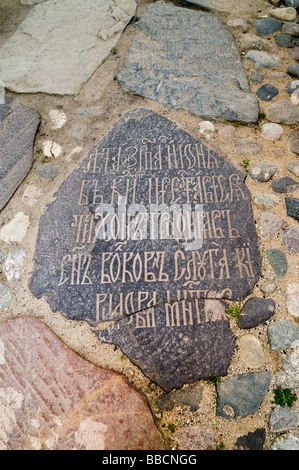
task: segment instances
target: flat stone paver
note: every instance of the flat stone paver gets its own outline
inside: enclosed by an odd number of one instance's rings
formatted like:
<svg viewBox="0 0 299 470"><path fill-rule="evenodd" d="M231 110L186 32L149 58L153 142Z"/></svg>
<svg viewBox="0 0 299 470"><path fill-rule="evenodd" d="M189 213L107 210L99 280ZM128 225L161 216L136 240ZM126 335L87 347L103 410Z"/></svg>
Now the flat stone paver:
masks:
<svg viewBox="0 0 299 470"><path fill-rule="evenodd" d="M35 5L16 31L0 49L0 61L1 79L4 83L6 88L21 93L30 93L43 92L52 94L71 95L78 93L80 89L102 63L116 44L126 26L135 14L136 8L135 0L116 1L92 0L76 0L75 6L73 0L49 0Z"/></svg>
<svg viewBox="0 0 299 470"><path fill-rule="evenodd" d="M0 327L0 450L162 450L164 446L163 440L155 425L147 403L143 395L127 384L124 378L121 374L98 367L82 359L65 345L40 321L33 317L26 317L1 322Z"/></svg>
<svg viewBox="0 0 299 470"><path fill-rule="evenodd" d="M233 121L254 122L258 120L259 109L257 98L251 93L248 80L234 40L230 33L224 27L221 21L213 14L194 11L165 4L151 4L142 15L137 24L138 29L132 40L131 46L125 61L125 65L118 75L118 79L125 90L158 101L163 105L178 109L184 109L193 114L203 117Z"/></svg>

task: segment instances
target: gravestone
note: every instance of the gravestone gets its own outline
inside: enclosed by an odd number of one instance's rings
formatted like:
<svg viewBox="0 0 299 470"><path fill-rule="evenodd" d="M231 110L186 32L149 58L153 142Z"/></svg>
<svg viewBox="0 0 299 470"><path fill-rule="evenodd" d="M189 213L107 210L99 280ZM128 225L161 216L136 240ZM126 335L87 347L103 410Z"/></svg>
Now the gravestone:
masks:
<svg viewBox="0 0 299 470"><path fill-rule="evenodd" d="M117 78L125 90L158 101L163 105L178 109L184 109L193 114L206 118L223 119L232 121L257 122L259 113L259 105L256 97L251 94L248 80L237 48L232 36L217 17L210 13L199 12L166 4L151 4L143 14L137 24L138 29L133 39L126 59L124 68L118 73Z"/></svg>
<svg viewBox="0 0 299 470"><path fill-rule="evenodd" d="M53 311L59 311L70 319L87 321L94 327L100 339L120 346L124 352L152 378L168 390L210 374L225 375L235 343L223 301L245 298L252 290L260 275L261 263L257 238L251 212L250 193L244 183L245 176L214 150L167 119L148 110L138 109L125 115L102 140L88 154L64 182L41 217L35 257L36 267L29 286L36 297L45 296Z"/></svg>
<svg viewBox="0 0 299 470"><path fill-rule="evenodd" d="M35 136L40 122L40 118L38 112L21 104L17 103L10 98L6 98L3 105L0 104L0 211L7 203L11 197L30 170L33 163L33 148Z"/></svg>

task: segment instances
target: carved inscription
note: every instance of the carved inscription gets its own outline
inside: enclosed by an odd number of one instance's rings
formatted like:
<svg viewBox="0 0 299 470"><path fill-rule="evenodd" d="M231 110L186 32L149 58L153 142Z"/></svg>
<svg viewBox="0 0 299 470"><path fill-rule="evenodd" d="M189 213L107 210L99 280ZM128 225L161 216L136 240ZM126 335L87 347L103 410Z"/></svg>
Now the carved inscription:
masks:
<svg viewBox="0 0 299 470"><path fill-rule="evenodd" d="M70 318L85 319L92 324L129 317L137 328L157 328L156 306L165 305L162 309L166 327L198 324L202 325L216 319L222 321L221 315L214 318L196 303L199 299L236 299L245 297L252 289L260 274L260 262L257 239L251 213L250 194L244 183L244 175L216 152L166 119L149 111L138 110L123 118L102 141L91 150L79 166L63 184L42 218L36 254L36 270L31 282L31 289L36 296L46 295L53 310L59 310Z"/></svg>

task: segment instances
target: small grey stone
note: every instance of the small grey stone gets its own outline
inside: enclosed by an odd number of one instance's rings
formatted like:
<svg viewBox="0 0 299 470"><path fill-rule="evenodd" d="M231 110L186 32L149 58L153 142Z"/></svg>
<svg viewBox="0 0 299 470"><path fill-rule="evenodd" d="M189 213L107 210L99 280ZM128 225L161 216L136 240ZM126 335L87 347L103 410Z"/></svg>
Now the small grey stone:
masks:
<svg viewBox="0 0 299 470"><path fill-rule="evenodd" d="M257 154L261 153L263 150L263 148L260 143L254 140L250 139L244 139L237 142L236 147L236 152L242 155L246 155Z"/></svg>
<svg viewBox="0 0 299 470"><path fill-rule="evenodd" d="M270 180L272 176L276 173L278 167L273 164L264 163L260 163L252 168L249 173L252 178L257 180L260 182L266 182Z"/></svg>
<svg viewBox="0 0 299 470"><path fill-rule="evenodd" d="M264 51L250 50L250 51L246 53L245 57L254 62L257 69L264 68L270 68L275 67L280 65L280 62L278 57L274 55L270 55L270 54Z"/></svg>
<svg viewBox="0 0 299 470"><path fill-rule="evenodd" d="M299 37L299 24L291 22L287 22L283 24L282 29L282 33L290 34L290 35L295 37Z"/></svg>
<svg viewBox="0 0 299 470"><path fill-rule="evenodd" d="M278 204L280 201L279 197L276 195L271 193L271 194L262 193L262 194L257 195L254 200L256 204L261 205L267 207Z"/></svg>
<svg viewBox="0 0 299 470"><path fill-rule="evenodd" d="M276 303L273 299L256 298L252 298L247 301L242 309L241 314L238 318L238 324L239 328L246 329L254 328L259 325L265 322L275 314Z"/></svg>
<svg viewBox="0 0 299 470"><path fill-rule="evenodd" d="M238 438L236 442L237 448L240 450L263 450L264 445L266 436L266 432L264 428L260 428L253 431L255 432L250 432L246 435L239 437Z"/></svg>
<svg viewBox="0 0 299 470"><path fill-rule="evenodd" d="M299 415L294 411L284 407L278 406L271 415L269 423L270 425L270 430L273 432L277 432L281 433L297 427L299 423Z"/></svg>
<svg viewBox="0 0 299 470"><path fill-rule="evenodd" d="M294 347L295 343L299 345L299 327L295 322L287 320L283 320L276 323L272 324L268 326L268 334L270 346L272 350L282 350Z"/></svg>
<svg viewBox="0 0 299 470"><path fill-rule="evenodd" d="M282 25L282 23L278 20L274 18L264 18L266 19L261 19L257 20L254 24L254 26L258 33L265 35L268 35L273 33L281 29Z"/></svg>
<svg viewBox="0 0 299 470"><path fill-rule="evenodd" d="M299 64L293 64L289 66L287 70L287 73L293 77L299 78Z"/></svg>
<svg viewBox="0 0 299 470"><path fill-rule="evenodd" d="M297 161L288 162L286 166L289 170L290 171L295 174L295 176L299 177L299 160L295 160ZM299 148L298 151L299 153Z"/></svg>
<svg viewBox="0 0 299 470"><path fill-rule="evenodd" d="M54 166L49 163L44 163L36 168L36 172L42 177L48 179L54 178L58 175L58 171L57 170Z"/></svg>
<svg viewBox="0 0 299 470"><path fill-rule="evenodd" d="M263 283L263 284L260 288L261 291L266 294L272 294L277 288L277 283L276 285L275 281L270 280Z"/></svg>
<svg viewBox="0 0 299 470"><path fill-rule="evenodd" d="M267 249L266 251L266 255L277 277L284 277L286 274L288 269L288 265L286 255L281 250L277 249Z"/></svg>
<svg viewBox="0 0 299 470"><path fill-rule="evenodd" d="M258 71L253 71L251 74L251 80L256 83L262 83L264 79L264 75L260 72Z"/></svg>
<svg viewBox="0 0 299 470"><path fill-rule="evenodd" d="M291 82L292 83L287 84L285 90L286 88L287 93L291 95L291 94L299 88L299 80L295 80Z"/></svg>
<svg viewBox="0 0 299 470"><path fill-rule="evenodd" d="M256 50L269 51L273 48L270 42L258 36L250 34L246 34L242 37L240 45L243 51Z"/></svg>
<svg viewBox="0 0 299 470"><path fill-rule="evenodd" d="M288 388L298 395L299 391L299 347L297 346L288 354L281 356L282 360L282 365L278 372L276 373L275 378L276 383L277 387L283 389Z"/></svg>
<svg viewBox="0 0 299 470"><path fill-rule="evenodd" d="M203 388L201 384L197 385L191 385L188 387L180 390L176 390L169 393L165 393L161 395L157 398L157 403L160 409L164 411L168 411L172 410L175 406L182 405L189 406L191 412L197 411L203 396Z"/></svg>
<svg viewBox="0 0 299 470"><path fill-rule="evenodd" d="M285 231L283 236L286 247L287 250L293 253L295 253L299 252L299 227L289 226Z"/></svg>
<svg viewBox="0 0 299 470"><path fill-rule="evenodd" d="M299 155L299 129L296 129L292 131L289 136L289 141L291 145L291 148L294 153Z"/></svg>
<svg viewBox="0 0 299 470"><path fill-rule="evenodd" d="M299 0L285 0L285 3L287 7L296 7L294 8L299 9Z"/></svg>
<svg viewBox="0 0 299 470"><path fill-rule="evenodd" d="M289 197L287 197L285 198L286 208L288 216L292 217L296 220L299 220L299 198Z"/></svg>
<svg viewBox="0 0 299 470"><path fill-rule="evenodd" d="M292 48L292 37L291 35L279 33L274 36L275 38L276 43L279 47L286 48Z"/></svg>
<svg viewBox="0 0 299 470"><path fill-rule="evenodd" d="M279 92L279 90L277 88L270 84L264 84L258 89L256 93L258 97L264 101L271 101Z"/></svg>
<svg viewBox="0 0 299 470"><path fill-rule="evenodd" d="M276 102L277 103L271 104L268 108L267 106L266 112L267 120L278 123L282 124L291 125L299 123L299 108L295 105L289 100L284 99Z"/></svg>
<svg viewBox="0 0 299 470"><path fill-rule="evenodd" d="M11 289L1 283L0 284L0 310L11 302L12 298L12 294Z"/></svg>
<svg viewBox="0 0 299 470"><path fill-rule="evenodd" d="M271 449L274 450L299 450L299 438L295 437L294 435L288 434L283 436L276 439L272 445Z"/></svg>
<svg viewBox="0 0 299 470"><path fill-rule="evenodd" d="M247 416L256 412L266 396L271 377L271 373L268 371L264 372L255 372L242 375L237 374L230 377L225 381L216 384L218 398L217 405L217 415L229 419Z"/></svg>
<svg viewBox="0 0 299 470"><path fill-rule="evenodd" d="M273 214L269 212L263 212L261 218L261 237L264 239L268 238L275 233L282 227L283 223L283 221L275 214Z"/></svg>
<svg viewBox="0 0 299 470"><path fill-rule="evenodd" d="M298 189L299 189L299 182L292 178L288 176L284 176L272 182L271 186L274 191L278 193L285 193L292 192Z"/></svg>

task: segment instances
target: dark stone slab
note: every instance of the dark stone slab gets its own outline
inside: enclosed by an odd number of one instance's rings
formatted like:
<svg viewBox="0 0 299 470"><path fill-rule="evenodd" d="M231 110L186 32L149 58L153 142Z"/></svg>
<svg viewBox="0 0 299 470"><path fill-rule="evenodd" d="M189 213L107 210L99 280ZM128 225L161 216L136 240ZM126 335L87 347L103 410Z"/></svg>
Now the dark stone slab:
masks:
<svg viewBox="0 0 299 470"><path fill-rule="evenodd" d="M258 120L259 108L257 98L251 93L248 80L236 45L232 36L219 19L213 14L181 8L168 4L151 4L143 14L137 24L137 31L133 39L126 59L124 68L118 74L117 78L125 90L158 101L165 106L169 106L176 109L184 109L193 114L206 118L223 119L231 121L254 122Z"/></svg>
<svg viewBox="0 0 299 470"><path fill-rule="evenodd" d="M33 146L36 133L40 120L39 114L34 110L17 103L11 99L7 99L5 104L0 106L0 210L4 207L32 167L33 159Z"/></svg>
<svg viewBox="0 0 299 470"><path fill-rule="evenodd" d="M261 263L257 236L251 210L250 193L244 183L245 174L234 167L216 151L165 118L148 110L139 109L125 115L102 140L88 154L63 183L41 217L35 257L35 268L30 284L31 291L38 298L45 296L52 310L59 311L69 319L85 320L95 327L104 322L115 321L111 328L97 332L101 340L116 344L153 379L167 389L209 374L225 374L233 348L233 339L227 318L218 312L222 310L220 299L237 300L245 297L251 292L260 275Z"/></svg>
<svg viewBox="0 0 299 470"><path fill-rule="evenodd" d="M259 325L265 322L275 314L275 307L276 309L275 301L272 299L254 298L250 298L245 304L242 309L241 314L238 318L238 324L239 328L247 329L254 328Z"/></svg>
<svg viewBox="0 0 299 470"><path fill-rule="evenodd" d="M253 431L255 432L250 432L246 435L238 437L237 441L236 442L237 448L240 450L263 450L264 445L266 436L266 432L264 428L260 428Z"/></svg>
<svg viewBox="0 0 299 470"><path fill-rule="evenodd" d="M234 347L235 339L230 327L230 322L226 314L226 303L213 300L189 300L169 303L142 312L131 315L103 331L98 331L99 337L102 341L118 345L126 355L130 357L131 361L142 369L145 374L160 385L164 390L169 391L180 388L186 383L191 383L196 380L214 375L222 376L226 375Z"/></svg>
<svg viewBox="0 0 299 470"><path fill-rule="evenodd" d="M279 90L277 88L270 84L264 84L258 89L256 93L258 97L264 101L271 101L279 92Z"/></svg>
<svg viewBox="0 0 299 470"><path fill-rule="evenodd" d="M41 218L36 250L36 268L30 284L33 293L39 298L45 295L53 311L59 310L69 318L86 320L93 324L103 321L117 320L125 316L150 307L185 298L225 298L230 300L244 298L251 292L260 275L261 262L257 237L251 209L250 193L244 182L245 174L234 167L215 151L165 118L150 111L141 109L126 115L118 122L107 136L91 150L78 167L63 183ZM167 211L170 207L178 217L177 230L167 223ZM181 223L183 214L186 220L191 212L195 218L195 228ZM147 224L140 222L143 210L150 216ZM101 213L111 212L101 229ZM119 196L127 197L126 208ZM170 223L175 219L170 213ZM160 214L158 220L155 211Z"/></svg>
<svg viewBox="0 0 299 470"><path fill-rule="evenodd" d="M275 192L280 193L285 193L292 192L298 189L299 189L299 181L294 179L294 178L287 176L278 179L274 181L271 185L272 188Z"/></svg>
<svg viewBox="0 0 299 470"><path fill-rule="evenodd" d="M287 213L288 215L296 220L299 220L299 198L290 197L286 197L285 200Z"/></svg>

